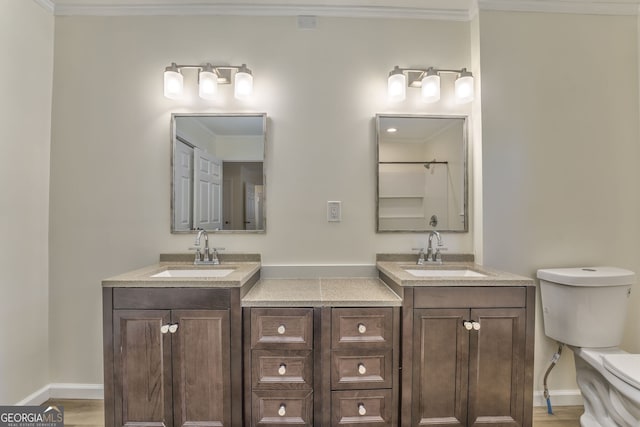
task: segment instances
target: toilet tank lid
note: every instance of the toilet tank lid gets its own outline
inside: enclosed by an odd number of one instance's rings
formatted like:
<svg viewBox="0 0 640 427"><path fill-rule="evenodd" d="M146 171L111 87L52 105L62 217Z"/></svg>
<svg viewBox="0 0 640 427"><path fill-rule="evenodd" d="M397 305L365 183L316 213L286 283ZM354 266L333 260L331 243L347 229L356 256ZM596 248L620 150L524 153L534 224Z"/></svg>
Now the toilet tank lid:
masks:
<svg viewBox="0 0 640 427"><path fill-rule="evenodd" d="M630 285L635 282L635 273L631 271L615 267L599 266L594 267L561 268L547 269L541 269L537 271L537 278L550 282L574 286L617 286Z"/></svg>

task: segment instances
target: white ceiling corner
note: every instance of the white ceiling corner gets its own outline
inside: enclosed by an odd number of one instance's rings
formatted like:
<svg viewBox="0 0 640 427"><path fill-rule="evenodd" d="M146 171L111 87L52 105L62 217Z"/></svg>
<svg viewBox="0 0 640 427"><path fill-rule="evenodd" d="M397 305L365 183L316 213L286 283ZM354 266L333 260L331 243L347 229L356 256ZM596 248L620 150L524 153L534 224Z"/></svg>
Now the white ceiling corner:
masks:
<svg viewBox="0 0 640 427"><path fill-rule="evenodd" d="M54 0L34 0L34 2L42 7L46 10L51 13L54 13L55 7Z"/></svg>

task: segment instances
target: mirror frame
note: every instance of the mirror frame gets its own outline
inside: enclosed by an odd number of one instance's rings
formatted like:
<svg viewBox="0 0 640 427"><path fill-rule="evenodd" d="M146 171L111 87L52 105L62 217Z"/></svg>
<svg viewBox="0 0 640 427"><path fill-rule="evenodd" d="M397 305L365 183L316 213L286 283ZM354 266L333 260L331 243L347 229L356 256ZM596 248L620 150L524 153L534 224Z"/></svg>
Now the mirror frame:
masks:
<svg viewBox="0 0 640 427"><path fill-rule="evenodd" d="M376 233L427 233L431 230L381 230L379 209L380 205L380 178L379 174L380 154L380 137L381 133L380 124L380 119L385 118L423 118L446 119L463 119L463 136L462 140L463 146L463 156L464 178L463 182L464 208L464 224L463 229L459 230L439 229L433 229L440 232L461 233L465 233L469 232L469 176L468 129L469 115L440 115L418 114L409 114L377 113L375 117L376 145L376 160L375 164L376 172Z"/></svg>
<svg viewBox="0 0 640 427"><path fill-rule="evenodd" d="M170 183L170 234L195 234L198 230L174 230L174 223L175 195L174 186L174 171L175 151L176 147L174 143L176 139L176 117L261 117L263 130L263 145L264 149L263 160L263 171L262 169L264 190L263 201L263 215L264 227L259 230L205 230L210 234L265 234L267 227L267 172L267 154L268 150L267 125L267 113L171 113L170 128Z"/></svg>

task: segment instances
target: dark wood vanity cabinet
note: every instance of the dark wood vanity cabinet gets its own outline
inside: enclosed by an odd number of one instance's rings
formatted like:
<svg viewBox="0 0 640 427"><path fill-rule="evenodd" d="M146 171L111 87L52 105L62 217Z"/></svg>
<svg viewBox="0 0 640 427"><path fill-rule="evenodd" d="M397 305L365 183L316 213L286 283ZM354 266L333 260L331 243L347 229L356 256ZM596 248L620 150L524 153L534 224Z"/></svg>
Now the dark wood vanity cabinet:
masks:
<svg viewBox="0 0 640 427"><path fill-rule="evenodd" d="M405 293L403 357L403 373L402 426L514 426L531 426L534 310L535 287L431 287L412 289Z"/></svg>
<svg viewBox="0 0 640 427"><path fill-rule="evenodd" d="M234 312L230 303L231 293L228 289L120 288L105 288L103 292L104 302L105 423L107 427L135 426L180 427L195 425L202 427L227 426L242 426L241 413L240 361L232 362L232 357L240 355L240 343L232 339L232 318L239 317L239 309Z"/></svg>
<svg viewBox="0 0 640 427"><path fill-rule="evenodd" d="M310 308L253 308L245 310L245 341L248 345L245 351L246 380L245 405L245 417L248 425L259 427L268 426L311 426L313 422L314 354L314 343L313 324L314 310Z"/></svg>
<svg viewBox="0 0 640 427"><path fill-rule="evenodd" d="M397 425L399 345L399 307L353 308L244 308L245 366L245 420L251 420L246 426L336 426L353 427L357 426L384 427Z"/></svg>

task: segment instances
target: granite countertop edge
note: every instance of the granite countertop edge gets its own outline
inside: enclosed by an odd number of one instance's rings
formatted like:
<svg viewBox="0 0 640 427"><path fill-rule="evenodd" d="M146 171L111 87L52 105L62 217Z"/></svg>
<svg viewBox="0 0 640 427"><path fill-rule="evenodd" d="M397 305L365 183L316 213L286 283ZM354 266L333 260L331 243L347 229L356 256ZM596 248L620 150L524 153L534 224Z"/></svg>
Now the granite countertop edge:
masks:
<svg viewBox="0 0 640 427"><path fill-rule="evenodd" d="M102 280L102 288L129 287L160 287L183 288L195 287L206 288L235 288L242 287L254 274L258 273L261 267L261 262L246 262L224 261L217 265L200 265L196 266L191 262L161 262ZM176 268L217 269L233 268L236 270L224 277L191 277L187 278L165 277L150 277L169 268Z"/></svg>
<svg viewBox="0 0 640 427"><path fill-rule="evenodd" d="M402 299L381 280L376 278L320 278L316 279L262 279L249 291L241 301L242 307L379 307L402 306Z"/></svg>
<svg viewBox="0 0 640 427"><path fill-rule="evenodd" d="M462 286L490 286L494 287L507 286L535 286L535 282L533 279L502 271L480 265L473 262L445 262L441 264L432 264L418 265L412 262L400 261L377 261L376 266L381 274L385 275L397 285L404 287L439 287ZM447 277L443 276L435 277L416 277L405 271L407 267L418 269L469 269L484 274L484 277Z"/></svg>

